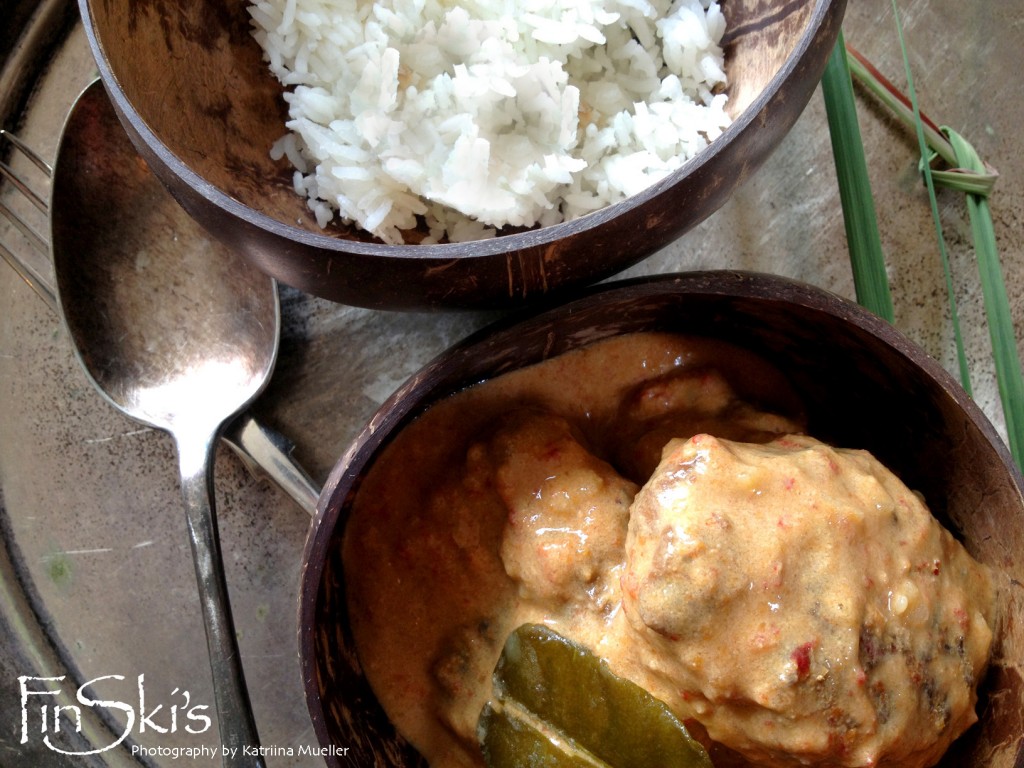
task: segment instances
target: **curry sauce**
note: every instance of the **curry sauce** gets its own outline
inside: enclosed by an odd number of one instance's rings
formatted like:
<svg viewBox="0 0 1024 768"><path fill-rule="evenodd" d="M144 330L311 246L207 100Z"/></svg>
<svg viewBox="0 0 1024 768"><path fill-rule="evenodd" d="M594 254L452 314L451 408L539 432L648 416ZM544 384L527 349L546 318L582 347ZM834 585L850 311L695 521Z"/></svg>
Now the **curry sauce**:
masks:
<svg viewBox="0 0 1024 768"><path fill-rule="evenodd" d="M988 575L932 517L921 500L867 453L832 448L806 436L800 405L783 375L758 357L717 341L651 333L612 338L465 390L435 406L399 434L374 464L360 488L345 535L345 565L352 627L363 670L390 719L436 768L482 765L475 729L504 640L521 623L542 623L589 648L620 674L647 689L708 737L755 765L929 766L974 718L975 689L991 647L991 587Z"/></svg>

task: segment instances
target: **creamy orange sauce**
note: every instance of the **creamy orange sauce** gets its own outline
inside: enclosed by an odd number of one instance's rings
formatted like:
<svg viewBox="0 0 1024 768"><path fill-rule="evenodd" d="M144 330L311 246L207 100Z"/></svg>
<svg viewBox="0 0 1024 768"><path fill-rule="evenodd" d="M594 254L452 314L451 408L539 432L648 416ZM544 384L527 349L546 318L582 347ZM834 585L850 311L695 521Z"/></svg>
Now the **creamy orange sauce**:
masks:
<svg viewBox="0 0 1024 768"><path fill-rule="evenodd" d="M482 765L474 728L490 690L490 676L506 636L521 623L537 620L586 645L718 741L760 765L929 765L973 719L976 683L991 645L989 579L909 490L865 452L835 450L802 436L800 409L783 376L752 354L711 341L659 334L639 334L611 339L469 389L435 406L400 434L375 464L358 493L344 541L352 626L361 662L379 700L398 729L438 768Z"/></svg>
<svg viewBox="0 0 1024 768"><path fill-rule="evenodd" d="M632 505L622 592L629 637L639 635L644 654L623 654L619 666L680 712L692 712L712 737L762 765L930 766L940 758L952 740L975 721L976 687L989 655L992 596L989 576L931 515L920 499L866 452L832 448L805 436L786 436L765 445L740 444L700 435L668 444L663 462Z"/></svg>

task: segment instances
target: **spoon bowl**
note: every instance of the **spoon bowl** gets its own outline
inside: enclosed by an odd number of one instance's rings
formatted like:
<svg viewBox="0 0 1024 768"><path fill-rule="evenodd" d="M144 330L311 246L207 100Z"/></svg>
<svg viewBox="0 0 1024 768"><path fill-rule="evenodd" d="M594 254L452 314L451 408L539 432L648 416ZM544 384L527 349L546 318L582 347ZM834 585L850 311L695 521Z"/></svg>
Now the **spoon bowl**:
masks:
<svg viewBox="0 0 1024 768"><path fill-rule="evenodd" d="M169 433L174 438L210 658L218 720L225 754L225 766L262 766L262 758L244 754L242 747L259 745L241 665L220 552L212 487L212 449L226 422L245 409L266 385L276 361L280 323L280 310L276 283L212 241L178 239L177 234L192 226L187 214L170 199L143 193L155 181L123 131L98 81L80 95L66 122L54 170L51 197L51 244L59 307L81 363L103 397L129 417Z"/></svg>

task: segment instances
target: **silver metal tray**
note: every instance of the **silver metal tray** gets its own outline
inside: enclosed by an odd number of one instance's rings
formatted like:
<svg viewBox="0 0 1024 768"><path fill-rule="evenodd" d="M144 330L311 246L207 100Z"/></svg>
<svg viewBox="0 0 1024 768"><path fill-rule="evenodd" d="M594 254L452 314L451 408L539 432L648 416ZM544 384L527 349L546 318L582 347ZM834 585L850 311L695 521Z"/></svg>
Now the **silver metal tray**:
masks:
<svg viewBox="0 0 1024 768"><path fill-rule="evenodd" d="M63 326L12 271L0 266L0 715L0 766L218 765L220 760L180 750L217 749L215 729L192 735L185 714L193 706L213 706L205 649L170 439L119 416L93 391L77 364ZM334 305L282 287L283 339L275 379L256 407L259 416L297 443L296 456L317 480L323 480L348 441L396 386L437 353L491 319L483 313L390 314ZM301 554L309 520L283 493L247 474L233 454L220 450L216 466L216 494L233 607L260 734L272 768L323 764L302 752L316 746L305 708L296 650L296 596ZM992 202L1019 340L1024 337L1024 157L1017 144L1024 103L1014 77L1023 12L1011 3L964 4L953 0L907 3L904 20L921 103L934 118L957 127L1002 174ZM779 150L718 214L626 275L718 268L770 271L854 297L824 107L816 97ZM860 98L860 112L900 328L953 371L956 366L949 311L928 200L917 176L914 140L868 97ZM3 124L51 160L67 108L96 73L72 2L15 2L0 42L0 114ZM943 192L941 205L977 401L1001 431L1002 419L990 360L988 335L962 198ZM897 82L905 80L890 2L872 0L850 5L845 36ZM59 735L39 715L58 696L20 695L23 688L57 691L69 703L83 684L87 695L120 705L83 707L81 734L66 713ZM23 237L0 220L0 242L48 268ZM14 202L18 191L4 184L0 196Z"/></svg>

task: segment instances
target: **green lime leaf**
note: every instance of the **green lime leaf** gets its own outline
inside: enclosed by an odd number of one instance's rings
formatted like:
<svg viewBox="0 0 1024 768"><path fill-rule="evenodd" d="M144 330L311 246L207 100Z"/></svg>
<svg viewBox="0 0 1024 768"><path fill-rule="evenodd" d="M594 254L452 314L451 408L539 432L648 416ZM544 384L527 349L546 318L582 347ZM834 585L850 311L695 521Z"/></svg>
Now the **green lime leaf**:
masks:
<svg viewBox="0 0 1024 768"><path fill-rule="evenodd" d="M689 735L685 727L665 705L636 684L613 674L607 664L583 647L539 624L524 624L509 636L494 672L494 699L483 709L478 725L478 734L488 768L519 768L528 764L532 768L713 768L705 749Z"/></svg>

